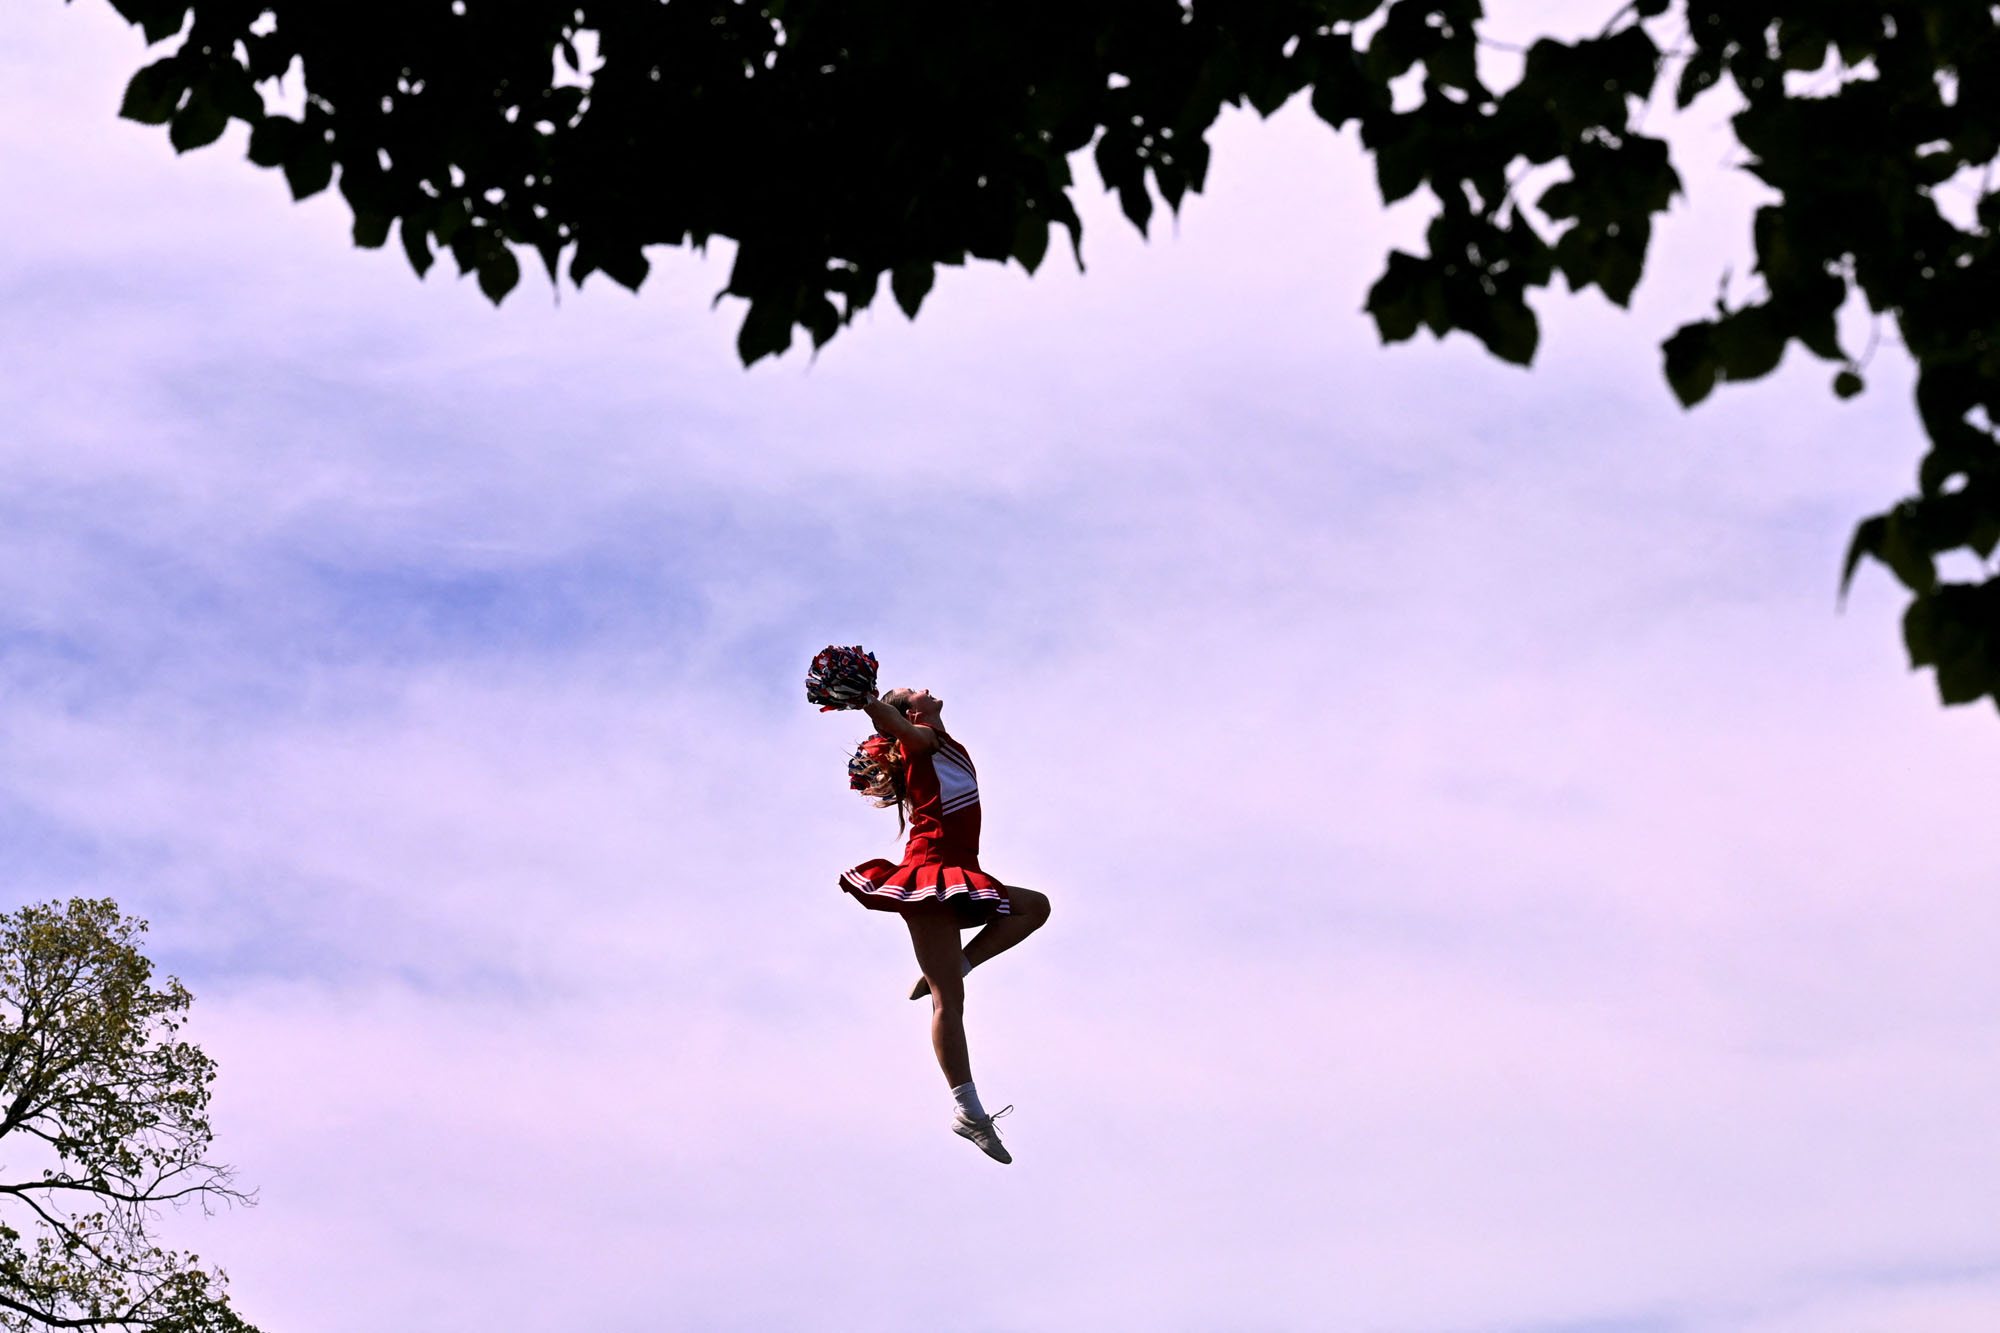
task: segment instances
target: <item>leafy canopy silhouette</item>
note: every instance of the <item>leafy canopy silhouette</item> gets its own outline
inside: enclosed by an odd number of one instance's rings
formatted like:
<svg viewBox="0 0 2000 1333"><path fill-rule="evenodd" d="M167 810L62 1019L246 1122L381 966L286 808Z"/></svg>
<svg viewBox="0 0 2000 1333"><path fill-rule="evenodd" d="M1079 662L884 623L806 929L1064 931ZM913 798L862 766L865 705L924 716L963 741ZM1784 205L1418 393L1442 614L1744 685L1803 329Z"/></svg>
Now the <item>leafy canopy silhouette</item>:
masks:
<svg viewBox="0 0 2000 1333"><path fill-rule="evenodd" d="M749 302L737 343L746 364L787 349L801 327L820 346L873 301L886 274L895 301L914 318L940 266L977 258L1038 268L1057 228L1080 245L1069 157L1086 148L1136 226L1204 185L1210 127L1226 104L1270 114L1300 92L1331 127L1356 123L1387 203L1427 188L1437 203L1424 254L1392 253L1366 304L1385 342L1463 329L1507 362L1530 363L1540 334L1527 292L1563 280L1626 305L1645 267L1653 220L1680 190L1667 145L1634 122L1664 79L1680 109L1727 81L1743 102L1731 121L1748 169L1779 196L1755 214L1756 295L1685 325L1664 343L1667 383L1691 407L1721 383L1768 375L1793 341L1839 367L1831 386L1843 398L1862 392L1864 363L1840 344L1835 316L1853 291L1896 326L1919 367L1917 405L1930 441L1914 494L1859 524L1845 562L1843 592L1864 558L1881 562L1913 595L1902 625L1912 664L1932 668L1945 703L2000 698L2000 581L1987 564L2000 540L2000 269L1991 168L2000 143L2000 10L1986 0L1634 0L1582 41L1535 40L1512 87L1491 89L1479 76L1479 0L542 0L111 0L154 43L179 41L130 80L122 114L167 129L177 150L213 143L233 117L250 125L250 159L282 170L301 199L339 181L361 247L398 239L420 275L442 247L497 303L519 282L518 249L578 283L598 271L633 289L648 275L647 246L737 242L727 293ZM272 113L266 100L295 66L306 96L301 116ZM1941 580L1939 558L1957 552L1975 581ZM1563 174L1522 198L1529 167ZM1968 202L1956 220L1938 202L1953 189Z"/></svg>

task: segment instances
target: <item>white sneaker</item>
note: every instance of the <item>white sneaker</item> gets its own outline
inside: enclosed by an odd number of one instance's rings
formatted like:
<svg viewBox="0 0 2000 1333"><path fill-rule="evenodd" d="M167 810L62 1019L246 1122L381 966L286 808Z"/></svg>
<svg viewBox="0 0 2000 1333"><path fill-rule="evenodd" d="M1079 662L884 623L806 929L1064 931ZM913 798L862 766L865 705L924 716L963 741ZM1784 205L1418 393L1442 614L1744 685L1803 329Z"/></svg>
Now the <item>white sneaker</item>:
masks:
<svg viewBox="0 0 2000 1333"><path fill-rule="evenodd" d="M961 1111L955 1113L952 1127L954 1132L976 1144L986 1155L1003 1164L1010 1164L1013 1158L1002 1142L994 1122L999 1117L1007 1114L1013 1109L1011 1105L987 1117L974 1118Z"/></svg>

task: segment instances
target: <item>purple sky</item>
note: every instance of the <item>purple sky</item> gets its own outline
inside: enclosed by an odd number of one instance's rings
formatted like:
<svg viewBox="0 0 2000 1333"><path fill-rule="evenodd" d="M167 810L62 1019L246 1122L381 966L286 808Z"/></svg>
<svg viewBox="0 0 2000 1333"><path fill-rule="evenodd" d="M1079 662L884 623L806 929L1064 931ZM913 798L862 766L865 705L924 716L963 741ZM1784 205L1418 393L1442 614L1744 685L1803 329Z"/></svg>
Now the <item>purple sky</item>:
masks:
<svg viewBox="0 0 2000 1333"><path fill-rule="evenodd" d="M1897 644L1898 594L1872 569L1836 614L1837 565L1854 521L1908 491L1920 445L1904 358L1885 346L1851 405L1808 360L1684 415L1660 380L1657 342L1742 272L1755 183L1727 169L1726 105L1702 102L1674 130L1690 194L1665 226L1634 312L1548 294L1539 366L1503 368L1463 337L1381 350L1359 306L1388 246L1422 227L1422 202L1382 214L1358 146L1304 112L1224 118L1209 190L1143 242L1086 186L1088 270L948 272L914 326L887 302L824 351L741 370L731 351L738 308L707 309L729 256L660 255L645 294L525 285L499 312L442 268L419 284L396 251L354 252L336 199L290 204L280 177L243 163L241 135L177 161L161 133L113 116L142 43L101 0L28 0L0 44L0 825L13 902L107 892L153 922L152 953L198 993L196 1035L220 1061L219 1144L261 1205L183 1227L269 1333L465 1330L1381 1330L1385 1333L1956 1333L2000 1327L1998 732L1991 710L1942 711ZM1018 1160L1003 1171L952 1135L902 930L833 889L842 866L894 850L894 820L846 793L842 760L861 726L802 703L803 665L829 640L875 648L889 681L931 686L982 767L989 869L1052 895L1052 926L971 981L974 1067ZM1500 24L1524 37L1559 7L1520 4Z"/></svg>

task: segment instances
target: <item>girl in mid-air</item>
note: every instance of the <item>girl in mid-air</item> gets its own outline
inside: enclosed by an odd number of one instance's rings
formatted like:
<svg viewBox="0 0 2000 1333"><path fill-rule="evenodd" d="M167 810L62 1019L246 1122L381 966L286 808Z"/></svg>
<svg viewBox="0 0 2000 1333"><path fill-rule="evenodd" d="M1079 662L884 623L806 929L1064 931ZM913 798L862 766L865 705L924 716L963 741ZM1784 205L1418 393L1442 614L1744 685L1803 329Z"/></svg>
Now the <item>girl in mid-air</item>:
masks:
<svg viewBox="0 0 2000 1333"><path fill-rule="evenodd" d="M808 696L831 707L861 707L875 725L876 734L863 741L850 764L850 784L882 806L896 805L909 830L903 861L870 860L842 874L839 884L865 907L899 913L907 926L921 974L909 998L931 997L933 1047L956 1104L953 1129L1002 1164L1012 1160L974 1086L963 1023L964 975L1024 939L1048 920L1049 898L1033 890L1003 884L980 869L978 857L981 809L974 766L967 752L941 725L942 702L924 689L895 688L877 697L873 689L873 659L867 658L866 680L843 697L834 691ZM961 949L961 930L982 927Z"/></svg>

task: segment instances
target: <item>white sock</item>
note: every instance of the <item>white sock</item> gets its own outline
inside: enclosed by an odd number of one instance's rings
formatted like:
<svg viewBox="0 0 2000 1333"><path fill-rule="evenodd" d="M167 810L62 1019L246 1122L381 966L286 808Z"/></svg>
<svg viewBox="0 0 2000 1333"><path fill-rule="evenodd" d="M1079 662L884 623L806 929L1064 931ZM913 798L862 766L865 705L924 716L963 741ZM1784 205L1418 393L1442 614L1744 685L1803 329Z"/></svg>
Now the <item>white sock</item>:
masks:
<svg viewBox="0 0 2000 1333"><path fill-rule="evenodd" d="M980 1102L973 1082L968 1082L951 1088L951 1094L959 1111L970 1119L985 1119L986 1115Z"/></svg>

